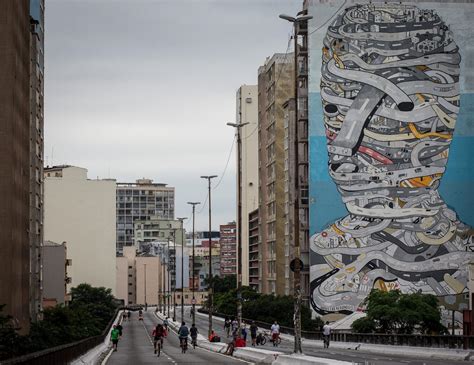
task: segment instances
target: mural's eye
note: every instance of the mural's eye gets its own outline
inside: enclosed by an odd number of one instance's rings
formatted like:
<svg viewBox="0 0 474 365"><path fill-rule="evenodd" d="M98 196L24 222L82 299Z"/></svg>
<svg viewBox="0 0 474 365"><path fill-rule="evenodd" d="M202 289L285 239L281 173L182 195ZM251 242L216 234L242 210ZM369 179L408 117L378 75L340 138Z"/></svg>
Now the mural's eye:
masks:
<svg viewBox="0 0 474 365"><path fill-rule="evenodd" d="M325 104L325 108L324 106L326 112L330 114L335 113L339 110L338 109L336 105L332 104L327 104L326 106Z"/></svg>
<svg viewBox="0 0 474 365"><path fill-rule="evenodd" d="M413 110L414 108L414 103L412 102L402 102L398 104L398 108L400 111L404 111L408 112Z"/></svg>

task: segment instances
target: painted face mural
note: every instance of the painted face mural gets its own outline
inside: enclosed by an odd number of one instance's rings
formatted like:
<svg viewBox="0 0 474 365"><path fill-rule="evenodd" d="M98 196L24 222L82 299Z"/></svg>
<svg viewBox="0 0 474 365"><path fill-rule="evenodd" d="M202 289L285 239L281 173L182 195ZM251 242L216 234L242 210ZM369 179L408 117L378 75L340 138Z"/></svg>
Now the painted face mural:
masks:
<svg viewBox="0 0 474 365"><path fill-rule="evenodd" d="M449 151L460 106L459 76L461 56L449 28L433 10L423 10L414 6L394 4L367 4L349 7L328 27L322 51L321 92L329 158L329 174L335 183L349 214L335 222L311 238L311 250L317 259L311 266L311 304L319 314L340 313L347 314L357 310L374 287L384 290L399 289L406 294L420 291L437 295L446 306L459 305L468 281L467 265L474 256L467 248L472 239L472 229L459 221L456 213L443 201L438 192L440 181L446 169Z"/></svg>

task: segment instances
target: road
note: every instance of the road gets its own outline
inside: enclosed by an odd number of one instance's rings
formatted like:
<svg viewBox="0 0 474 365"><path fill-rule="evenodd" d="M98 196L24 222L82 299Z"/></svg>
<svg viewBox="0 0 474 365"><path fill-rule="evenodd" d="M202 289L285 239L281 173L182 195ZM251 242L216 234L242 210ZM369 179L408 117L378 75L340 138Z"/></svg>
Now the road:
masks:
<svg viewBox="0 0 474 365"><path fill-rule="evenodd" d="M364 353L356 350L328 349L316 348L312 346L303 344L303 351L305 355L353 362L354 364L375 365L449 365L466 364L466 362L460 361L434 360L432 359L418 359L402 356L384 356L377 354ZM196 324L200 333L206 336L208 329L208 316L196 313ZM224 343L230 341L225 335L223 327L223 321L214 317L213 328ZM284 339L281 344L276 350L290 354L293 350L293 342ZM185 313L185 322L190 321L190 308L186 308ZM267 343L266 345L257 347L269 350L274 349L271 343ZM246 342L250 345L250 337L249 335ZM179 314L177 320L181 320ZM425 350L429 353L429 348Z"/></svg>
<svg viewBox="0 0 474 365"><path fill-rule="evenodd" d="M199 348L194 349L190 348L186 354L182 354L179 345L179 340L175 332L170 332L167 339L164 340L163 350L159 359L153 352L153 347L151 338L149 336L153 328L158 322L152 311L144 312L144 321L138 321L138 313L132 313L131 320L123 322L123 336L118 345L118 351L111 354L106 363L107 365L150 364L169 364L173 365L180 364L245 364L246 362L239 360L220 354L213 353L209 351Z"/></svg>

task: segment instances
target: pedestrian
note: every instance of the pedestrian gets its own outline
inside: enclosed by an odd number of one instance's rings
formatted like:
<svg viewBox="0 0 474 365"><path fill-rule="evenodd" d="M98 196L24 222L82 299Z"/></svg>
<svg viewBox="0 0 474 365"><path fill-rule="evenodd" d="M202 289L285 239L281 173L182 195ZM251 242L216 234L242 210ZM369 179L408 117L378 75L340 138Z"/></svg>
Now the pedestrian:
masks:
<svg viewBox="0 0 474 365"><path fill-rule="evenodd" d="M118 343L120 335L120 334L119 330L118 330L116 325L114 325L112 330L111 333L111 339L113 346L113 351L117 351Z"/></svg>
<svg viewBox="0 0 474 365"><path fill-rule="evenodd" d="M236 339L238 336L238 328L239 328L237 320L234 318L233 317L231 324L232 334L234 339Z"/></svg>
<svg viewBox="0 0 474 365"><path fill-rule="evenodd" d="M127 312L127 316L128 320L130 320L131 314L130 310L128 308Z"/></svg>
<svg viewBox="0 0 474 365"><path fill-rule="evenodd" d="M252 347L253 345L255 348L256 344L257 332L258 328L255 323L253 320L250 326L250 331L252 343Z"/></svg>
<svg viewBox="0 0 474 365"><path fill-rule="evenodd" d="M271 327L272 340L273 344L274 347L278 346L278 340L280 332L280 327L276 320L273 325Z"/></svg>
<svg viewBox="0 0 474 365"><path fill-rule="evenodd" d="M327 321L325 325L323 327L323 334L324 348L329 348L330 339L331 331L331 327L329 326L329 322Z"/></svg>
<svg viewBox="0 0 474 365"><path fill-rule="evenodd" d="M242 322L241 335L243 340L246 342L247 336L247 330L246 326L244 322Z"/></svg>
<svg viewBox="0 0 474 365"><path fill-rule="evenodd" d="M127 320L127 315L126 311L124 311L122 316L122 320L123 322Z"/></svg>
<svg viewBox="0 0 474 365"><path fill-rule="evenodd" d="M224 323L224 327L227 337L231 336L230 335L231 320L230 322L230 320L226 315Z"/></svg>
<svg viewBox="0 0 474 365"><path fill-rule="evenodd" d="M119 336L122 337L123 329L122 325L119 323L118 323L116 327L119 332Z"/></svg>

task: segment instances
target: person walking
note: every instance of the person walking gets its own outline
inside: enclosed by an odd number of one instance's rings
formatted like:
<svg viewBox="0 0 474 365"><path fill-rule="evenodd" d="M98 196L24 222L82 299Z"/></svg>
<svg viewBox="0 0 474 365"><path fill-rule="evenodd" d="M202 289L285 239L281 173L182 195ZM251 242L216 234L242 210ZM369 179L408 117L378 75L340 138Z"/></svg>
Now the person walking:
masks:
<svg viewBox="0 0 474 365"><path fill-rule="evenodd" d="M273 325L271 327L271 332L273 345L274 347L278 346L278 342L280 331L280 327L276 320Z"/></svg>
<svg viewBox="0 0 474 365"><path fill-rule="evenodd" d="M257 346L256 345L257 332L258 328L253 320L250 326L250 332L252 344L253 347Z"/></svg>
<svg viewBox="0 0 474 365"><path fill-rule="evenodd" d="M323 334L324 348L329 348L330 339L331 331L331 327L329 326L329 322L327 321L323 327Z"/></svg>
<svg viewBox="0 0 474 365"><path fill-rule="evenodd" d="M190 333L192 341L193 348L195 348L197 344L197 340L198 330L194 323L193 323L190 329Z"/></svg>
<svg viewBox="0 0 474 365"><path fill-rule="evenodd" d="M239 334L238 333L238 328L239 328L237 320L234 317L231 323L231 325L232 335L235 340L237 338Z"/></svg>
<svg viewBox="0 0 474 365"><path fill-rule="evenodd" d="M120 335L120 334L119 330L118 330L116 325L114 325L112 330L111 333L111 339L113 346L113 351L117 351L118 343Z"/></svg>
<svg viewBox="0 0 474 365"><path fill-rule="evenodd" d="M231 336L230 335L231 322L229 318L226 315L224 323L224 327L227 337Z"/></svg>

